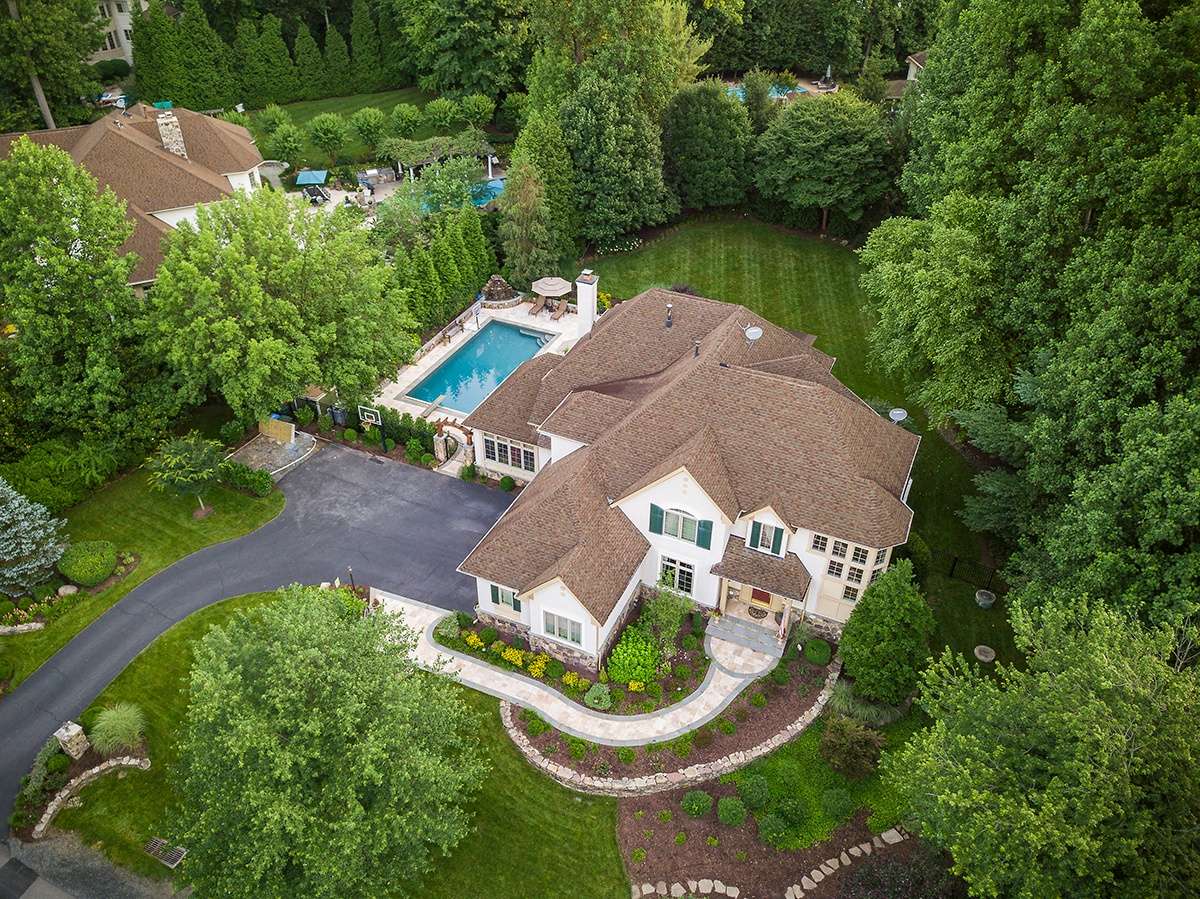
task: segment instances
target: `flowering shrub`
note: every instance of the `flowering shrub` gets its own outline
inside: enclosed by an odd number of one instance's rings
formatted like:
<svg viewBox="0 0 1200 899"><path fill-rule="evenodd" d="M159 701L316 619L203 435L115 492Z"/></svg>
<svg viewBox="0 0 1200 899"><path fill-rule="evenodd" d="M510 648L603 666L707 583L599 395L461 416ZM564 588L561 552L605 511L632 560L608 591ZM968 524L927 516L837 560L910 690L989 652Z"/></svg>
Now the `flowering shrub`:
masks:
<svg viewBox="0 0 1200 899"><path fill-rule="evenodd" d="M569 688L579 688L585 680L573 671L567 671L561 678L563 685Z"/></svg>
<svg viewBox="0 0 1200 899"><path fill-rule="evenodd" d="M500 656L508 646L503 640L497 639L492 642L489 648L492 653L498 656Z"/></svg>
<svg viewBox="0 0 1200 899"><path fill-rule="evenodd" d="M475 650L481 650L484 646L484 642L475 631L467 631L464 637L464 640L467 646Z"/></svg>
<svg viewBox="0 0 1200 899"><path fill-rule="evenodd" d="M547 654L541 653L532 657L528 663L527 670L530 675L536 678L540 679L545 675L550 658Z"/></svg>
<svg viewBox="0 0 1200 899"><path fill-rule="evenodd" d="M628 252L638 249L643 243L642 239L636 236L625 236L606 243L602 243L598 244L597 249L598 255L605 255L624 252Z"/></svg>
<svg viewBox="0 0 1200 899"><path fill-rule="evenodd" d="M522 651L514 647L507 647L502 650L501 655L502 659L518 667L522 666L524 659L524 655Z"/></svg>
<svg viewBox="0 0 1200 899"><path fill-rule="evenodd" d="M623 683L634 681L646 682L652 680L656 673L659 661L659 653L654 640L647 632L637 627L627 627L609 656L607 668L610 679L614 682Z"/></svg>
<svg viewBox="0 0 1200 899"><path fill-rule="evenodd" d="M645 682L633 680L628 683L629 692L634 693L643 692L645 688Z"/></svg>

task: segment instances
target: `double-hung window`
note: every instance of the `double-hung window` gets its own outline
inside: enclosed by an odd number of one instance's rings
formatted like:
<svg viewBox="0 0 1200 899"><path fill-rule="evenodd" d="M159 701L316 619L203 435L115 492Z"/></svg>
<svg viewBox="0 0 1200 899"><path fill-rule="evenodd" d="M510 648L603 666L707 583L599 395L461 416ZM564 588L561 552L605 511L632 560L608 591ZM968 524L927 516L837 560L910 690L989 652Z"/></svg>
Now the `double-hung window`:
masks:
<svg viewBox="0 0 1200 899"><path fill-rule="evenodd" d="M874 569L869 578L869 583L873 583L880 577L882 573L882 569Z"/></svg>
<svg viewBox="0 0 1200 899"><path fill-rule="evenodd" d="M842 576L844 568L843 564L837 561L831 560L828 565L827 572L831 576L840 578Z"/></svg>
<svg viewBox="0 0 1200 899"><path fill-rule="evenodd" d="M660 573L661 577L666 583L687 596L692 594L694 579L694 565L664 555L661 560L661 568Z"/></svg>
<svg viewBox="0 0 1200 899"><path fill-rule="evenodd" d="M850 566L847 573L847 579L850 583L857 584L861 584L863 578L864 570L858 567Z"/></svg>
<svg viewBox="0 0 1200 899"><path fill-rule="evenodd" d="M536 457L533 449L523 444L485 436L483 440L485 459L503 465L534 472L536 467Z"/></svg>
<svg viewBox="0 0 1200 899"><path fill-rule="evenodd" d="M843 560L847 555L848 545L845 541L835 540L833 544L832 555Z"/></svg>
<svg viewBox="0 0 1200 899"><path fill-rule="evenodd" d="M697 519L685 512L677 510L666 510L664 516L663 530L664 534L675 537L690 543L695 543L697 539Z"/></svg>
<svg viewBox="0 0 1200 899"><path fill-rule="evenodd" d="M844 586L842 600L853 603L857 601L859 595L859 591L856 587Z"/></svg>
<svg viewBox="0 0 1200 899"><path fill-rule="evenodd" d="M823 553L827 550L828 544L828 537L818 534L814 534L812 541L812 548L814 551Z"/></svg>
<svg viewBox="0 0 1200 899"><path fill-rule="evenodd" d="M884 548L877 550L874 563L875 566L879 566L883 564L887 555L887 548Z"/></svg>
<svg viewBox="0 0 1200 899"><path fill-rule="evenodd" d="M782 528L755 520L751 527L748 545L752 548L778 556L783 554L784 532Z"/></svg>
<svg viewBox="0 0 1200 899"><path fill-rule="evenodd" d="M545 610L544 615L544 631L547 635L579 645L582 643L582 626L579 622Z"/></svg>
<svg viewBox="0 0 1200 899"><path fill-rule="evenodd" d="M492 584L490 589L491 593L491 600L493 604L498 605L508 606L515 612L520 612L522 607L520 599L518 599L514 591L506 589L495 584Z"/></svg>
<svg viewBox="0 0 1200 899"><path fill-rule="evenodd" d="M852 561L858 565L864 565L868 562L869 552L867 548L857 546L853 548L852 557Z"/></svg>

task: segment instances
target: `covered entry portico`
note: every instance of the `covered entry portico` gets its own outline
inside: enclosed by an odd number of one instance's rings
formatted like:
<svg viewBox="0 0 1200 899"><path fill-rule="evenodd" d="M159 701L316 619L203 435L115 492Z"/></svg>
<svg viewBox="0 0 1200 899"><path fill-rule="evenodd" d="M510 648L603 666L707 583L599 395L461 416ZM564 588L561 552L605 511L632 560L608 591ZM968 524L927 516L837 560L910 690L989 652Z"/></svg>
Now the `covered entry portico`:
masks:
<svg viewBox="0 0 1200 899"><path fill-rule="evenodd" d="M811 577L799 558L791 553L778 556L747 547L743 538L730 535L723 557L710 571L720 577L718 608L723 615L771 631L777 641L782 642L786 637L793 606L803 610L805 597L811 583Z"/></svg>

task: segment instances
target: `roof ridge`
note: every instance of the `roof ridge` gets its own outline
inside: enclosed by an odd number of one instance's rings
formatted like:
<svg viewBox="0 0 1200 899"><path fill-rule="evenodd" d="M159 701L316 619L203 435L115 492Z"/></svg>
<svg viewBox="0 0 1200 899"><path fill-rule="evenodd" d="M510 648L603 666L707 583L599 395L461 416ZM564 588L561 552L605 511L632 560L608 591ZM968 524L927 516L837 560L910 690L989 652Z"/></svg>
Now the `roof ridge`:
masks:
<svg viewBox="0 0 1200 899"><path fill-rule="evenodd" d="M787 356L775 357L750 365L744 365L733 363L720 363L720 367L730 370L741 371L757 377L797 384L808 385L818 388L831 396L845 398L844 394L840 394L827 384L808 378L799 378L776 372L761 370L758 366L765 365L785 359L800 358L806 358L806 354L796 354ZM846 385L838 379L838 383L842 384L866 410L870 411L876 418L881 418L877 412L851 388ZM836 378L830 371L830 376Z"/></svg>

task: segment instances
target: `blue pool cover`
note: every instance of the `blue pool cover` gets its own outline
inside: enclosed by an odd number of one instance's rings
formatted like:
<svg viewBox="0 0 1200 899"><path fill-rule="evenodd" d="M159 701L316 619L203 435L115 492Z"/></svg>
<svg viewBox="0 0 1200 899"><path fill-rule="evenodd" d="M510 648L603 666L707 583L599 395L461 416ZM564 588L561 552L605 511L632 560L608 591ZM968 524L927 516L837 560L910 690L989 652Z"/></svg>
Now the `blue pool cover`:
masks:
<svg viewBox="0 0 1200 899"><path fill-rule="evenodd" d="M440 405L467 415L478 406L522 363L536 354L538 350L552 335L498 321L491 321L458 348L408 392L408 396L427 404L441 398Z"/></svg>

